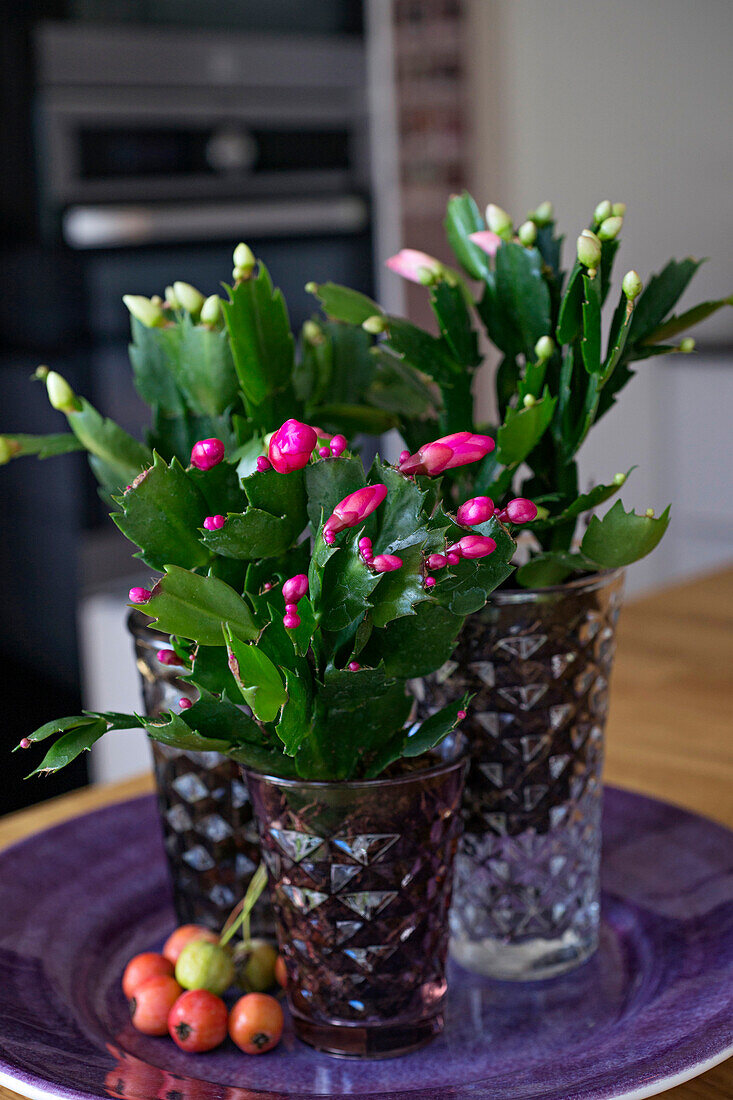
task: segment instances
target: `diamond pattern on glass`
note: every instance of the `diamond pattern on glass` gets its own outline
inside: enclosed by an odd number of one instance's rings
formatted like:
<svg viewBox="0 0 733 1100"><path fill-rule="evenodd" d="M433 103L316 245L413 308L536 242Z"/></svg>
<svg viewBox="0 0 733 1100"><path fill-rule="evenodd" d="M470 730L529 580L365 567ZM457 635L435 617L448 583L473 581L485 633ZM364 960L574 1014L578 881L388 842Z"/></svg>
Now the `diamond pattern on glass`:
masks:
<svg viewBox="0 0 733 1100"><path fill-rule="evenodd" d="M331 894L335 894L342 890L357 875L361 872L361 867L357 865L331 864L330 873Z"/></svg>
<svg viewBox="0 0 733 1100"><path fill-rule="evenodd" d="M400 839L398 835L390 834L365 834L349 837L332 837L332 845L361 864L366 865L373 864L383 857L390 847Z"/></svg>
<svg viewBox="0 0 733 1100"><path fill-rule="evenodd" d="M314 909L326 901L329 895L318 891L286 884L281 887L282 891L293 905L303 912L307 913Z"/></svg>
<svg viewBox="0 0 733 1100"><path fill-rule="evenodd" d="M477 661L471 663L469 666L470 671L476 675L486 686L493 687L495 683L494 663L487 661Z"/></svg>
<svg viewBox="0 0 733 1100"><path fill-rule="evenodd" d="M172 786L177 793L182 798L189 803L195 803L207 797L209 793L208 788L199 776L191 772L188 772L173 779Z"/></svg>
<svg viewBox="0 0 733 1100"><path fill-rule="evenodd" d="M468 690L475 694L463 727L471 739L473 756L463 803L465 830L457 863L451 927L455 940L477 945L494 941L496 948L565 938L583 954L598 934L598 848L603 741L616 622L621 604L622 577L615 576L605 584L563 590L559 594L495 604L469 618L453 658L460 664L461 674L440 684L427 677L417 714L422 718ZM491 664L492 682L482 680L478 668Z"/></svg>
<svg viewBox="0 0 733 1100"><path fill-rule="evenodd" d="M269 832L281 850L288 858L297 863L314 853L325 842L322 837L291 830L278 829L270 827Z"/></svg>
<svg viewBox="0 0 733 1100"><path fill-rule="evenodd" d="M344 949L344 953L347 957L352 959L361 968L371 973L379 963L388 958L397 950L397 945L376 945L372 946L348 948Z"/></svg>
<svg viewBox="0 0 733 1100"><path fill-rule="evenodd" d="M371 920L398 896L396 891L361 891L359 892L339 895L339 900L345 905L366 920Z"/></svg>

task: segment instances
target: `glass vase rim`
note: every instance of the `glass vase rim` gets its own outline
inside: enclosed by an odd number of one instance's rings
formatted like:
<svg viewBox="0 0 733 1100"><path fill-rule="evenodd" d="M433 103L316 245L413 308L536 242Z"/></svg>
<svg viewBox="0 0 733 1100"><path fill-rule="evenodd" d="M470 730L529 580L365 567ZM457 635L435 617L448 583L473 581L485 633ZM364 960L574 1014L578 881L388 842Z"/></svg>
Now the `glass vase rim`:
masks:
<svg viewBox="0 0 733 1100"><path fill-rule="evenodd" d="M313 780L280 777L270 773L260 772L245 765L241 765L245 777L251 776L257 780L263 780L271 784L289 789L306 787L315 791L336 790L373 790L379 787L393 787L398 785L427 779L446 774L454 770L466 767L470 755L467 747L463 746L453 759L441 762L429 768L414 771L402 776L392 777L385 779L379 777L357 780Z"/></svg>
<svg viewBox="0 0 733 1100"><path fill-rule="evenodd" d="M616 579L625 575L626 567L622 566L612 569L600 570L560 584L541 587L523 588L518 587L509 589L495 590L489 597L487 604L516 603L528 601L540 595L555 595L567 592L587 591L596 587L603 587L611 583Z"/></svg>

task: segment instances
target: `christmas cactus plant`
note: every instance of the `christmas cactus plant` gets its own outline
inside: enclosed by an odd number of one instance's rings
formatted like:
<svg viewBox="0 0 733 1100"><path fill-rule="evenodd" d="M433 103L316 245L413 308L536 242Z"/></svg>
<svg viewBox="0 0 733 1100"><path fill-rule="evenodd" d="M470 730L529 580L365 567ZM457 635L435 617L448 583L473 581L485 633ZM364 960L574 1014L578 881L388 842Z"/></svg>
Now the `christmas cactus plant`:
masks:
<svg viewBox="0 0 733 1100"><path fill-rule="evenodd" d="M367 331L379 340L371 352L377 363L376 389L400 417L400 432L413 452L437 432L495 431L497 446L475 469L447 472L442 485L446 500L455 503L472 493L489 499L483 506L502 509L517 492L540 505L529 523L533 553L515 574L519 583L530 588L557 584L575 574L625 566L649 553L659 543L669 523L669 509L637 515L617 500L601 519L592 513L621 490L630 470L582 492L579 485L577 455L590 430L614 406L619 393L634 375L633 364L654 356L691 351L695 341L679 335L732 301L733 297L703 303L676 316L672 311L700 265L696 260L671 261L645 285L634 270L623 276L605 345L602 336L602 309L612 290L612 271L625 211L625 204L602 201L578 238L572 270L564 271L561 260L562 237L557 234L551 203L543 203L516 230L508 213L490 204L484 221L474 200L466 193L449 199L445 226L460 271L422 252L406 248L388 261L388 266L406 278L426 286L437 329L436 336L399 317L387 316L376 303L341 286L309 284L328 316ZM498 426L476 428L472 386L483 361L479 343L478 321L501 356L495 379ZM590 520L579 533L578 521L591 514Z"/></svg>
<svg viewBox="0 0 733 1100"><path fill-rule="evenodd" d="M290 417L270 438L242 477L240 453L215 436L195 443L185 467L175 456L168 462L158 454L115 500L114 520L150 568L162 574L149 589L133 587L129 598L172 640L159 659L178 668L196 690L197 697L158 717L93 712L48 723L23 740L20 746L55 739L37 771L54 771L91 746L109 730L143 726L154 739L180 748L220 752L262 772L318 780L372 778L403 757L414 757L435 747L462 719L466 699L455 701L420 724L411 724L407 679L432 672L448 658L466 615L484 606L491 591L509 575L515 544L509 529L494 513L480 519L473 504L454 517L440 504L434 474L485 459L495 445L490 437L465 432L436 441L400 468L376 460L367 476L345 441Z"/></svg>
<svg viewBox="0 0 733 1100"><path fill-rule="evenodd" d="M338 325L306 320L296 342L281 291L274 289L268 270L243 243L234 250L233 282L224 296L205 296L187 282L177 282L165 289L165 298L128 295L123 299L131 315L132 339L129 351L136 389L150 409L151 421L146 441L138 441L111 420L103 417L84 397L77 396L62 376L42 366L35 375L45 382L51 404L66 415L71 432L46 435L0 434L0 464L30 453L43 457L85 449L105 499L126 486L152 461L152 450L169 462L174 456L186 464L194 442L210 436L220 439L244 461L261 450L263 437L288 417L307 418L328 430L378 433L395 424L394 417L380 407L378 391L370 396L377 370L361 351L368 348L370 336ZM354 359L363 365L361 370L351 370Z"/></svg>

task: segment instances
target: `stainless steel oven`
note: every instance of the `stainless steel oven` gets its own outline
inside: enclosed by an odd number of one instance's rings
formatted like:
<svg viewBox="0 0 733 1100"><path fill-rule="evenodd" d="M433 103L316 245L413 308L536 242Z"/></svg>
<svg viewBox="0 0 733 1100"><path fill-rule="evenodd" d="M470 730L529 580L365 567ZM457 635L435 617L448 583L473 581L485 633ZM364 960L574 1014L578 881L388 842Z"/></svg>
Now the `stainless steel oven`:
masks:
<svg viewBox="0 0 733 1100"><path fill-rule="evenodd" d="M106 26L76 23L44 23L36 34L39 175L44 230L76 249L120 247L171 241L362 232L369 222L364 52L360 39L227 34L156 27Z"/></svg>

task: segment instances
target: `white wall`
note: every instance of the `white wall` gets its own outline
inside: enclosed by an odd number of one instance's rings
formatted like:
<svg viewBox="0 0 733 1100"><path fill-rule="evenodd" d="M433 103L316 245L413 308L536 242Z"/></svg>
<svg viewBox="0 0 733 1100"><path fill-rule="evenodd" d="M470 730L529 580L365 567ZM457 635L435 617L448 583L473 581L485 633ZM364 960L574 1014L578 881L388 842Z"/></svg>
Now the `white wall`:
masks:
<svg viewBox="0 0 733 1100"><path fill-rule="evenodd" d="M674 256L710 256L681 305L733 292L733 74L729 56L733 33L733 4L726 0L617 0L612 4L574 0L471 0L467 45L472 60L473 190L480 202L495 201L509 210L517 222L540 201L550 198L568 238L567 256L598 200L626 201L628 208L616 271L636 268L643 278ZM582 477L600 480L637 462L639 466L623 495L628 505L660 509L673 500L673 524L661 548L631 572L631 586L638 589L733 557L733 530L720 514L733 515L733 490L728 472L733 464L733 440L722 407L733 400L733 310L727 309L699 327L695 334L713 354L643 362L616 409L592 432L581 456Z"/></svg>

